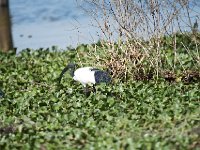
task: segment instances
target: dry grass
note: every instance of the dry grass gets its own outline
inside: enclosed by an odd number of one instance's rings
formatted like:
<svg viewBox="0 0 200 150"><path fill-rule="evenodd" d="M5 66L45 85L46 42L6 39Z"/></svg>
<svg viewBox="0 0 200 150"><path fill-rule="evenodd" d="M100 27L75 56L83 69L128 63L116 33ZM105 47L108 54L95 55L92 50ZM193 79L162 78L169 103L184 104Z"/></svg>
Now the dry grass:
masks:
<svg viewBox="0 0 200 150"><path fill-rule="evenodd" d="M157 78L169 72L175 76L177 73L177 68L187 73L188 68L184 65L184 61L182 57L182 51L189 56L191 61L194 65L197 71L200 67L200 56L199 52L200 44L198 29L195 25L200 17L199 13L195 12L200 7L200 3L193 0L165 0L167 1L152 0L140 1L136 2L132 0L114 0L110 1L98 0L84 0L95 9L91 10L85 9L93 17L102 32L104 40L95 45L89 46L88 59L96 58L92 62L97 65L106 67L110 69L114 78L125 80L133 77L136 79L146 79ZM183 38L186 36L193 36L187 38L188 42ZM187 33L183 30L191 31L193 33ZM165 52L170 50L171 55Z"/></svg>

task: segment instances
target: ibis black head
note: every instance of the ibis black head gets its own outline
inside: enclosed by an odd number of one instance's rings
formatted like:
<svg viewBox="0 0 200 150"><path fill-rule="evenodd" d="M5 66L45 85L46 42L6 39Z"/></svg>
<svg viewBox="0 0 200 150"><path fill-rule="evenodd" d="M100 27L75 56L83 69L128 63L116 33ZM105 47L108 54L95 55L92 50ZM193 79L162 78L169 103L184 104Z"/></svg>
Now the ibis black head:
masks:
<svg viewBox="0 0 200 150"><path fill-rule="evenodd" d="M70 68L70 74L73 78L74 74L74 72L76 65L74 63L69 63L62 71L58 79L59 84L60 83L62 78L66 71L67 72Z"/></svg>

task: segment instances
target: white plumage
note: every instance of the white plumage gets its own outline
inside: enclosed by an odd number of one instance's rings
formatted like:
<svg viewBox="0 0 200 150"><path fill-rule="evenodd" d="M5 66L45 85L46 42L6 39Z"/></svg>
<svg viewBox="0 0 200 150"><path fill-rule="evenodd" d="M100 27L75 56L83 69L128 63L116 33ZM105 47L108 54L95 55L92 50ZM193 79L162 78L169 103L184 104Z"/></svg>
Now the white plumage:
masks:
<svg viewBox="0 0 200 150"><path fill-rule="evenodd" d="M76 81L79 81L85 88L86 86L86 84L91 84L89 83L94 84L97 82L95 82L95 78L94 75L95 71L91 71L92 69L92 67L84 67L82 68L78 68L74 73L73 79Z"/></svg>
<svg viewBox="0 0 200 150"><path fill-rule="evenodd" d="M79 82L85 87L85 91L87 91L87 84L91 84L95 85L94 84L103 82L108 83L112 80L111 79L108 73L104 71L91 67L87 67L77 68L79 69L75 70L75 64L70 63L70 64L67 65L62 71L59 78L59 84L61 81L62 77L67 70L70 69L70 74L74 80ZM93 85L94 91L95 89Z"/></svg>

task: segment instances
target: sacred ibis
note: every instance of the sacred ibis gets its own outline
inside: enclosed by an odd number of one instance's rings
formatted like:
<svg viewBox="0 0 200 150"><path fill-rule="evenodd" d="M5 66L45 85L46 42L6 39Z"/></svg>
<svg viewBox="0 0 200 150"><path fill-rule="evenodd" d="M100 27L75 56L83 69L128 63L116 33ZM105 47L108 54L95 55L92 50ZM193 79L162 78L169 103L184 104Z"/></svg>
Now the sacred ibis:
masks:
<svg viewBox="0 0 200 150"><path fill-rule="evenodd" d="M100 70L96 68L90 67L84 67L76 69L76 65L72 63L69 63L62 71L58 79L59 83L60 83L63 76L68 70L70 70L70 74L74 80L80 82L84 87L84 92L87 93L87 84L92 84L93 86L94 91L95 89L94 85L100 83L104 82L105 83L109 83L111 81L111 77L110 76L106 71Z"/></svg>

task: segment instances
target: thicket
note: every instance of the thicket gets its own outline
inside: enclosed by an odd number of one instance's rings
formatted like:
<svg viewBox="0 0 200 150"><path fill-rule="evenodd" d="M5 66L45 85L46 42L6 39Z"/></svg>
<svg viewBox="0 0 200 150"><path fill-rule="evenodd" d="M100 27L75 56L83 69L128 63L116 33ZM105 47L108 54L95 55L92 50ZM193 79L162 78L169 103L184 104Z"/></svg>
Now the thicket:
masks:
<svg viewBox="0 0 200 150"><path fill-rule="evenodd" d="M153 78L155 79L160 77L173 78L181 78L187 76L194 76L194 74L198 74L200 66L200 56L199 52L200 44L200 35L198 25L200 15L198 11L200 7L200 2L193 0L167 0L163 1L155 0L146 0L142 1L126 0L113 1L99 0L84 0L88 2L89 8L82 7L84 10L92 16L97 23L97 26L101 29L103 37L105 40L96 45L91 46L89 55L95 64L106 67L112 70L113 77L119 78L125 80L134 78L138 79L139 78ZM92 10L88 9L92 7Z"/></svg>

